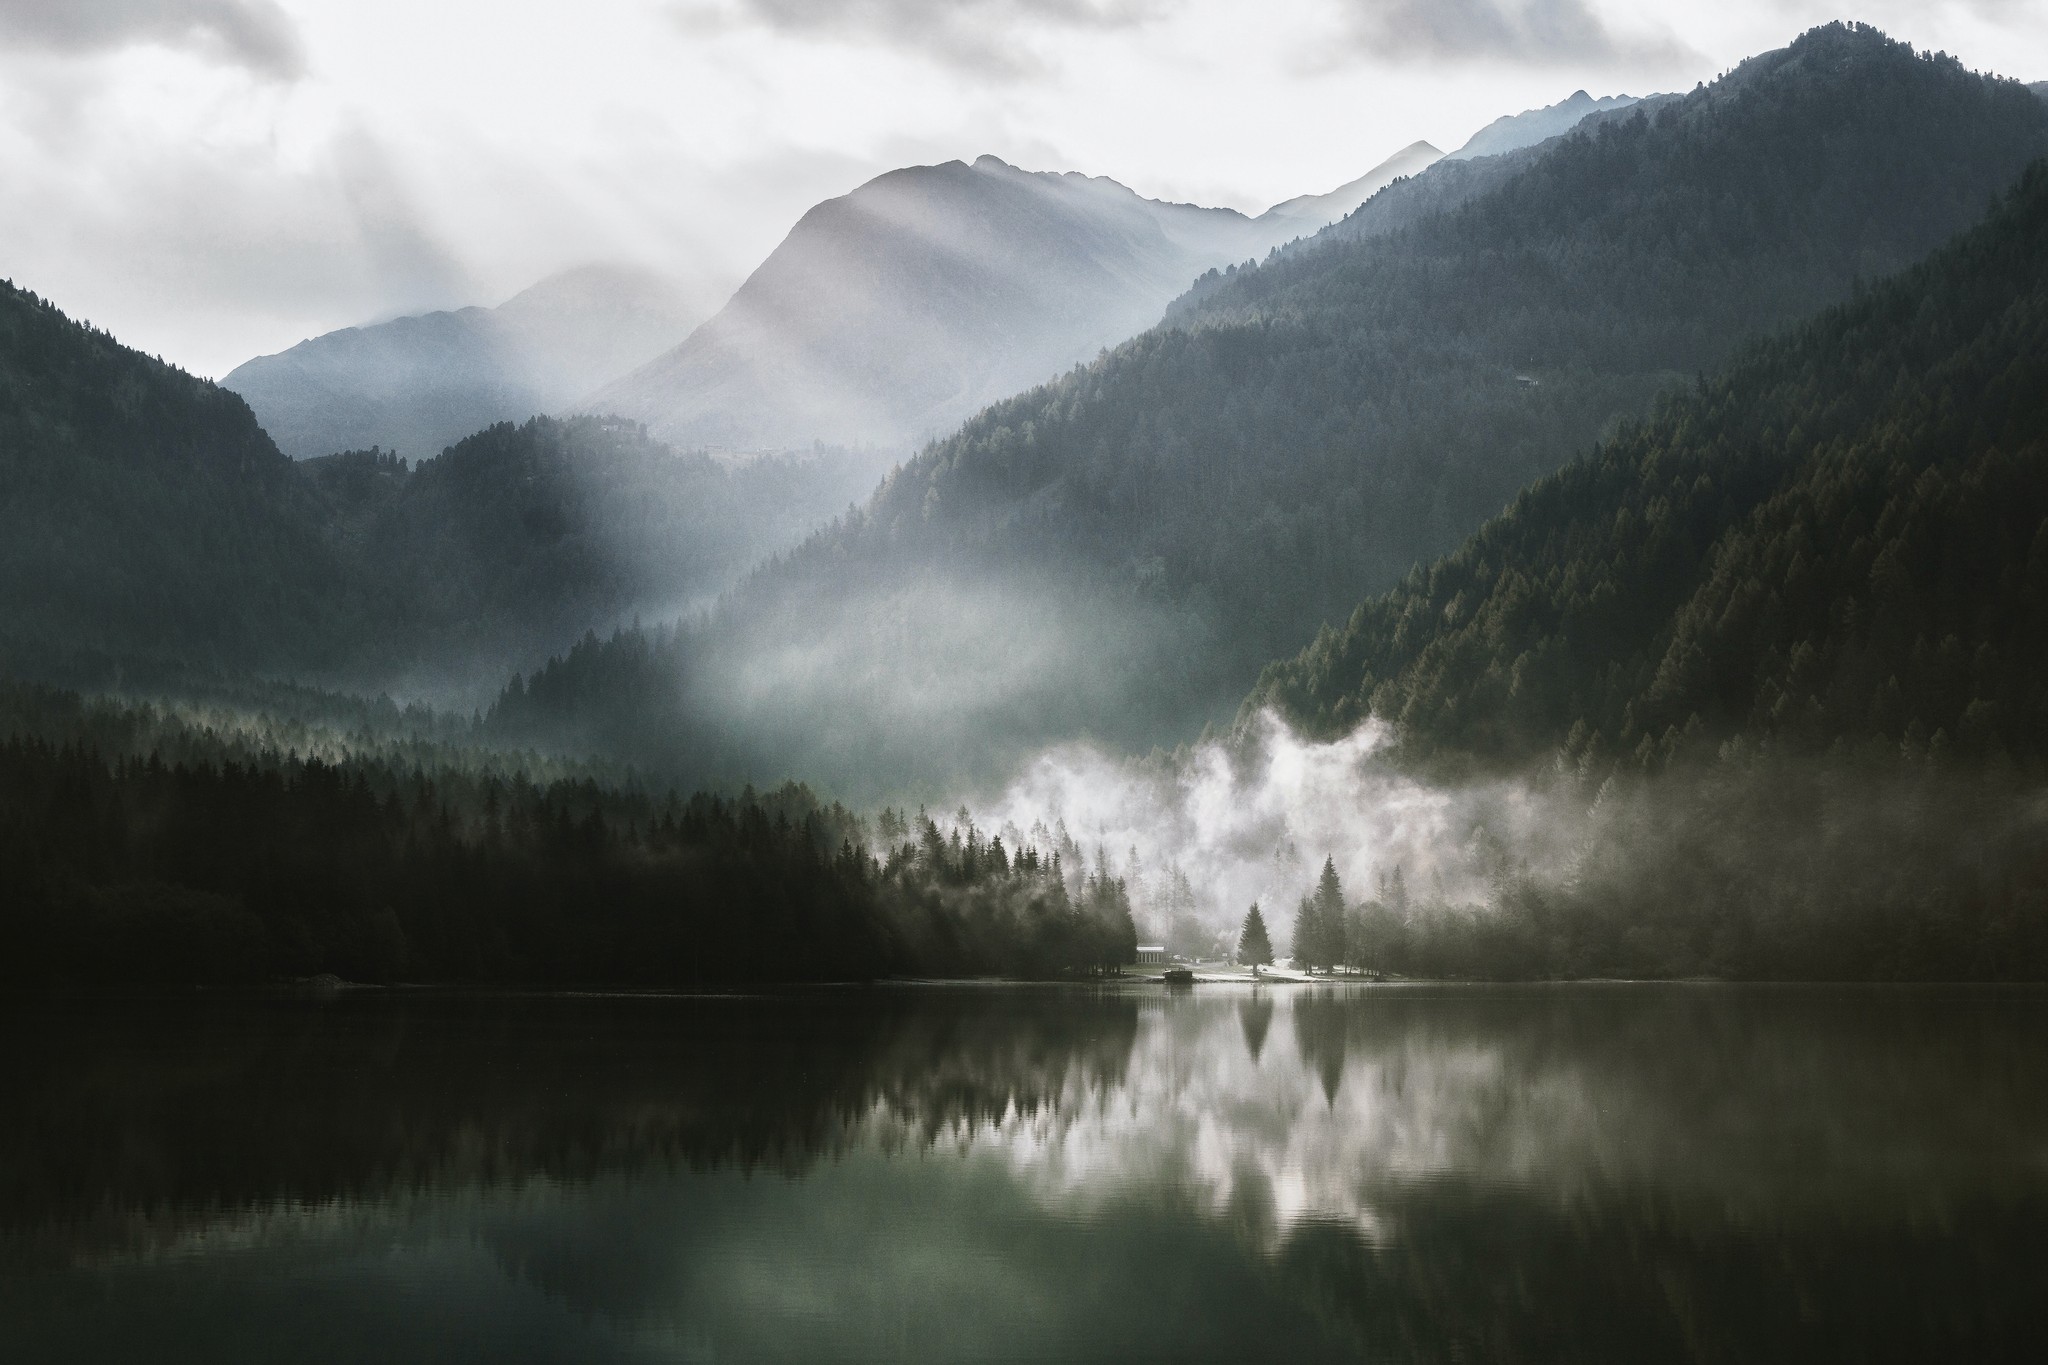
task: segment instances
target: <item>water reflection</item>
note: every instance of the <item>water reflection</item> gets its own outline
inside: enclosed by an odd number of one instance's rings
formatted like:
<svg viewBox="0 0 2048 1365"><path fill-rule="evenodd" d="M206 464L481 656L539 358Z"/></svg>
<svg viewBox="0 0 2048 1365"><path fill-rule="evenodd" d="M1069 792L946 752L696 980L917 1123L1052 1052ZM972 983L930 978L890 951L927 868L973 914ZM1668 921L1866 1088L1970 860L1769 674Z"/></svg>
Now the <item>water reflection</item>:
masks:
<svg viewBox="0 0 2048 1365"><path fill-rule="evenodd" d="M14 1005L0 1059L15 1115L0 1132L0 1330L32 1359L1076 1359L1847 1359L2022 1355L2048 1331L2048 1248L2035 1230L2048 1207L2048 997L2026 992L1591 987L1542 989L1201 990L1185 995L1029 989L853 991L714 1000L353 997L335 1001Z"/></svg>

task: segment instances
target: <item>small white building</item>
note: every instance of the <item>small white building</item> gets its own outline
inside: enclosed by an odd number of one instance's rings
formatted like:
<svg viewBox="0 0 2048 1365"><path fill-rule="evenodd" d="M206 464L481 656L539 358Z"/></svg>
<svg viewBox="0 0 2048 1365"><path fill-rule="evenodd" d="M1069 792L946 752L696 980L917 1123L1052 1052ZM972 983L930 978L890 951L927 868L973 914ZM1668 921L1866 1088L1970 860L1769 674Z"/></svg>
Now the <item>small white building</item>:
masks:
<svg viewBox="0 0 2048 1365"><path fill-rule="evenodd" d="M1166 947L1162 945L1147 945L1139 944L1136 949L1136 964L1143 966L1155 965L1162 966L1169 962L1169 955Z"/></svg>

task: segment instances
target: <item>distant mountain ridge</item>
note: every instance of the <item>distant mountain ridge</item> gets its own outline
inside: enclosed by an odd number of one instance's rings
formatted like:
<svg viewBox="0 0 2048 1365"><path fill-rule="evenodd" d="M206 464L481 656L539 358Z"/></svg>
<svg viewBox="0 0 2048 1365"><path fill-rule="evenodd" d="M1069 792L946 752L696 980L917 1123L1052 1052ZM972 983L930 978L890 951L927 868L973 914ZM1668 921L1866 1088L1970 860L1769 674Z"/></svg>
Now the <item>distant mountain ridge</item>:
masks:
<svg viewBox="0 0 2048 1365"><path fill-rule="evenodd" d="M745 450L805 446L816 440L908 447L941 436L986 404L1039 383L1156 323L1165 306L1206 269L1257 255L1341 217L1392 179L1430 164L1437 149L1418 142L1335 192L1289 200L1253 220L1233 210L1151 201L1108 178L1022 170L993 157L892 171L809 211L721 311L672 351L583 400L585 410L631 416L673 443Z"/></svg>
<svg viewBox="0 0 2048 1365"><path fill-rule="evenodd" d="M220 382L244 397L282 450L301 460L342 450L381 447L414 459L427 457L487 426L555 410L678 341L703 314L674 281L647 269L594 265L555 274L494 308L468 307L331 332L236 367Z"/></svg>
<svg viewBox="0 0 2048 1365"><path fill-rule="evenodd" d="M1455 161L1498 155L1532 146L1569 131L1592 114L1624 108L1639 102L1639 97L1624 94L1595 99L1582 88L1560 103L1498 118L1477 133L1457 150L1446 155L1446 160Z"/></svg>
<svg viewBox="0 0 2048 1365"><path fill-rule="evenodd" d="M1443 153L1426 141L1418 141L1399 151L1364 175L1326 194L1301 196L1273 205L1255 220L1260 223L1300 225L1304 235L1310 235L1350 214L1398 178L1418 174L1442 158Z"/></svg>

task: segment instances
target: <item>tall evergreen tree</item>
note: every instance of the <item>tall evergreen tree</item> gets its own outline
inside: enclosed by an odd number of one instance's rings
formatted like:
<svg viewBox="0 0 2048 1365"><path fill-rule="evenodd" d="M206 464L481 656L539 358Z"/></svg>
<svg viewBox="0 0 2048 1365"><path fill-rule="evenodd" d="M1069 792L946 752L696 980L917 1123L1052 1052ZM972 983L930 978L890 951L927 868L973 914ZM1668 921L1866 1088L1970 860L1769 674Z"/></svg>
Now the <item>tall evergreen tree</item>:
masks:
<svg viewBox="0 0 2048 1365"><path fill-rule="evenodd" d="M1303 896L1298 904L1291 939L1291 955L1296 968L1305 972L1313 972L1318 949L1314 901L1312 896Z"/></svg>
<svg viewBox="0 0 2048 1365"><path fill-rule="evenodd" d="M1238 944L1237 955L1240 965L1259 966L1272 965L1273 953L1268 931L1259 906L1255 901L1245 917Z"/></svg>
<svg viewBox="0 0 2048 1365"><path fill-rule="evenodd" d="M1327 857L1311 902L1313 956L1320 965L1331 967L1348 960L1344 899L1340 880L1331 857Z"/></svg>

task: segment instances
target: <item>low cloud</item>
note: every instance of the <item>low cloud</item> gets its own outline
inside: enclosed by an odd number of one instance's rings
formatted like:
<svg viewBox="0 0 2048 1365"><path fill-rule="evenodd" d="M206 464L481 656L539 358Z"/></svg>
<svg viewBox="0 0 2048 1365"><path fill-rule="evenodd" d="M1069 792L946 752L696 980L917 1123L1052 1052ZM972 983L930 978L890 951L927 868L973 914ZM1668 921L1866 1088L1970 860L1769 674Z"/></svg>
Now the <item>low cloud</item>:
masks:
<svg viewBox="0 0 2048 1365"><path fill-rule="evenodd" d="M1667 63L1690 55L1674 39L1618 34L1583 0L1347 0L1348 25L1354 46L1376 58L1504 61L1527 65Z"/></svg>
<svg viewBox="0 0 2048 1365"><path fill-rule="evenodd" d="M986 74L1009 76L1033 71L1043 65L1032 39L1048 31L1127 29L1159 16L1160 0L680 0L670 11L687 32L714 33L755 26L778 33L825 35L917 52L950 65Z"/></svg>
<svg viewBox="0 0 2048 1365"><path fill-rule="evenodd" d="M306 62L297 29L275 0L0 0L0 46L75 54L107 52L139 45L154 45L189 51L275 79L292 80L303 74Z"/></svg>

